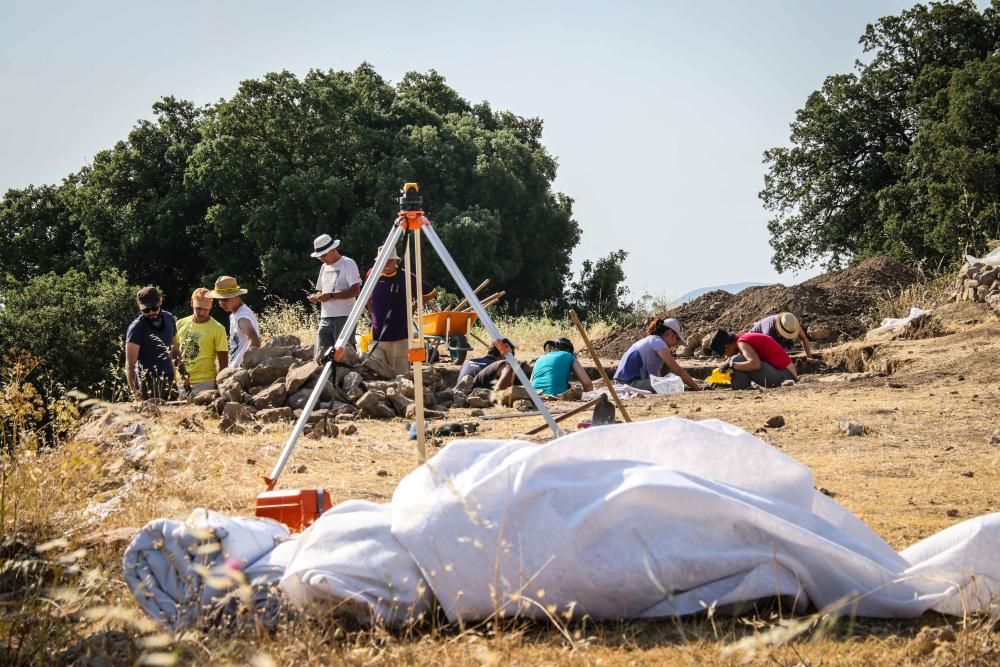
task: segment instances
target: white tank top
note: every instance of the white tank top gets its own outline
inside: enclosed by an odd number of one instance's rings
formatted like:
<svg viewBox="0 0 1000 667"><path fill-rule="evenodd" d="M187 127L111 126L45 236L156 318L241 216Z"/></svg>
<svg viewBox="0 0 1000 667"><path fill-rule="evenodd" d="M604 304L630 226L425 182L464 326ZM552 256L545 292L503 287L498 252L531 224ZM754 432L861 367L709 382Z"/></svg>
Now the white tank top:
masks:
<svg viewBox="0 0 1000 667"><path fill-rule="evenodd" d="M257 334L259 339L260 333L258 321L254 314L245 304L241 304L240 308L234 313L230 314L229 349L229 367L235 367L239 366L250 343L249 337L239 329L238 322L242 319L248 320Z"/></svg>

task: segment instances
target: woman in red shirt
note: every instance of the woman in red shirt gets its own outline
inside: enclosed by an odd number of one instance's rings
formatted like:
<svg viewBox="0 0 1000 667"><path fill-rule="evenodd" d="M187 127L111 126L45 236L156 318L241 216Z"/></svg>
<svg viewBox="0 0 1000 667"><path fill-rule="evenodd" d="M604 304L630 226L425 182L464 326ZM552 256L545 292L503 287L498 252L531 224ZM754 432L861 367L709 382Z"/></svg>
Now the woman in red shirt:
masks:
<svg viewBox="0 0 1000 667"><path fill-rule="evenodd" d="M721 328L713 333L708 343L712 350L727 359L718 369L723 372L732 370L731 388L736 389L748 389L752 381L763 387L777 387L787 380L797 380L796 366L785 350L770 336L760 333L745 333L734 336Z"/></svg>

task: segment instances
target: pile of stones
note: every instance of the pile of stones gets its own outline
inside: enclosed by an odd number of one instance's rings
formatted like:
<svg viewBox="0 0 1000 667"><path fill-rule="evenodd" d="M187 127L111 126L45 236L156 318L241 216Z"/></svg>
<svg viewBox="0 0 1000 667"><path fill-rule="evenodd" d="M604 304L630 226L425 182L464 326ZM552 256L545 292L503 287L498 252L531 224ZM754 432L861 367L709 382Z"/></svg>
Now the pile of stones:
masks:
<svg viewBox="0 0 1000 667"><path fill-rule="evenodd" d="M969 301L986 303L1000 316L1000 260L992 263L979 261L972 263L966 262L959 271L955 286L955 301Z"/></svg>
<svg viewBox="0 0 1000 667"><path fill-rule="evenodd" d="M217 378L218 390L203 392L193 399L196 404L209 406L221 417L220 430L231 433L246 433L262 424L293 421L300 416L322 373L322 366L314 360L314 349L294 336L280 335L274 337L261 347L247 351L240 366L223 370ZM397 377L385 363L348 349L334 378L327 379L305 430L317 437L337 434L340 425L361 418L415 418L415 389L412 374ZM457 369L452 370L442 367L424 366L422 381L425 418L442 418L449 408L488 408L495 401L525 407L521 396L496 396L489 390L468 388L466 384L454 389Z"/></svg>

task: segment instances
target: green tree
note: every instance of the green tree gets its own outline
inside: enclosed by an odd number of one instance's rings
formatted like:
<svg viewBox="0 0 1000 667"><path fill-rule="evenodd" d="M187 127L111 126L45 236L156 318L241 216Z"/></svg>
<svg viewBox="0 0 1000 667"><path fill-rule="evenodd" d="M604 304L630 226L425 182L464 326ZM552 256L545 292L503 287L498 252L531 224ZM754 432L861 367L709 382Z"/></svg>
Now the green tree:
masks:
<svg viewBox="0 0 1000 667"><path fill-rule="evenodd" d="M113 271L104 272L95 278L75 269L71 269L62 274L49 273L35 277L23 284L9 279L0 288L0 350L25 350L42 359L48 375L69 389L75 388L86 391L99 391L96 385L111 378L110 368L124 363L122 342L128 323L136 317L135 295L138 287L129 284L120 273Z"/></svg>
<svg viewBox="0 0 1000 667"><path fill-rule="evenodd" d="M982 250L988 237L1000 231L997 207L997 113L994 72L1000 33L1000 1L980 12L971 0L920 5L868 26L860 41L871 62L857 64L856 73L828 76L821 89L811 94L791 125L791 146L771 148L763 154L768 170L760 196L767 208L776 214L769 223L774 266L781 271L821 263L830 268L873 254L887 254L908 261L942 262L957 257L961 252Z"/></svg>
<svg viewBox="0 0 1000 667"><path fill-rule="evenodd" d="M73 186L69 181L62 186L30 186L24 189L9 189L0 203L0 264L0 279L5 275L24 281L51 271L62 272L79 264L78 249L83 246L83 235L74 217L72 204Z"/></svg>
<svg viewBox="0 0 1000 667"><path fill-rule="evenodd" d="M200 140L199 127L204 111L190 102L168 97L153 104L155 121L140 120L130 132L127 139L96 155L92 165L81 170L75 197L74 210L85 238L86 266L95 274L110 268L118 269L136 283L162 285L170 304L185 303L192 288L207 284L211 274L206 270L203 248L204 220L209 203L207 196L196 184L185 183L184 177L189 157Z"/></svg>
<svg viewBox="0 0 1000 667"><path fill-rule="evenodd" d="M618 318L629 311L631 305L626 301L629 290L624 284L626 276L622 265L629 255L625 250L619 249L594 262L587 260L583 261L579 277L569 285L566 296L567 305L577 311L584 318L591 316L610 319Z"/></svg>

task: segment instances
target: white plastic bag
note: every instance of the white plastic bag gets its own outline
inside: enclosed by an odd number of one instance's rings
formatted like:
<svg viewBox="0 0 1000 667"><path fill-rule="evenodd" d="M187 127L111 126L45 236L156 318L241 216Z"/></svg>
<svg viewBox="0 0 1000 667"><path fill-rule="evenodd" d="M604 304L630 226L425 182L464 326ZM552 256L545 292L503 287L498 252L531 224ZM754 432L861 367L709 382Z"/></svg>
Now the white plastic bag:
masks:
<svg viewBox="0 0 1000 667"><path fill-rule="evenodd" d="M684 391L684 381L675 374L669 373L665 376L659 376L651 375L649 379L654 392L658 394L667 394L680 392Z"/></svg>
<svg viewBox="0 0 1000 667"><path fill-rule="evenodd" d="M920 316L930 313L930 310L924 310L915 306L910 309L909 313L906 317L900 318L887 318L883 319L879 327L875 331L889 330L898 328L903 326Z"/></svg>
<svg viewBox="0 0 1000 667"><path fill-rule="evenodd" d="M997 247L982 258L977 258L970 255L965 255L965 260L970 266L977 263L987 264L993 266L1000 265L1000 247Z"/></svg>

